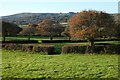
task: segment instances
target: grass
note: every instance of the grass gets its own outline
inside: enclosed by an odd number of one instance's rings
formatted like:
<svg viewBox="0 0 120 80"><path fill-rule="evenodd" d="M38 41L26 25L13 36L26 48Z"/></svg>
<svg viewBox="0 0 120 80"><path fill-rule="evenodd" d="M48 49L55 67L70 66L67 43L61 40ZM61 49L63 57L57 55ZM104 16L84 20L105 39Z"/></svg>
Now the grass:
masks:
<svg viewBox="0 0 120 80"><path fill-rule="evenodd" d="M38 53L34 53L34 54L26 52L14 51L2 50L2 72L3 70L2 77L5 78L41 78L118 78L118 55L116 54L112 55L108 54L73 54L69 54L51 55L41 55Z"/></svg>
<svg viewBox="0 0 120 80"><path fill-rule="evenodd" d="M7 39L5 40L28 40L28 36L16 36L12 37L11 35L11 37L9 36L5 38ZM48 37L36 36L31 36L31 38L29 39L34 40L40 40L38 41L43 40L50 40L50 38ZM62 39L60 40L68 39L68 37L53 37L53 41L54 40L60 39L58 40ZM0 37L0 40L2 40L2 37Z"/></svg>
<svg viewBox="0 0 120 80"><path fill-rule="evenodd" d="M120 44L120 41L101 41L99 42L94 42L97 43L105 43L116 44Z"/></svg>

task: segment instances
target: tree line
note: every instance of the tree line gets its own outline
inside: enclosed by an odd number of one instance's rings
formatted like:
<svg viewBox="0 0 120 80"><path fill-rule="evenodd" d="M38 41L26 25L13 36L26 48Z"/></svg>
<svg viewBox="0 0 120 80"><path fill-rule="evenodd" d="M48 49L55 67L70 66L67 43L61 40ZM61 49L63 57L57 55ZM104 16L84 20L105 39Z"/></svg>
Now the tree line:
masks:
<svg viewBox="0 0 120 80"><path fill-rule="evenodd" d="M120 38L120 24L119 20L114 21L114 17L107 13L102 11L90 10L84 10L80 12L79 11L76 15L72 16L68 21L67 20L68 26L66 27L62 25L61 25L59 21L55 20L52 18L47 18L42 21L38 24L29 24L24 27L21 28L14 24L2 21L2 33L3 37L5 35L39 35L46 36L44 35L50 36L51 41L53 38L53 36L59 36L64 35L62 36L67 36L70 38L68 39L73 39L77 40L81 39L85 39L91 42L91 45L93 45L94 39L99 38L109 38L113 37Z"/></svg>

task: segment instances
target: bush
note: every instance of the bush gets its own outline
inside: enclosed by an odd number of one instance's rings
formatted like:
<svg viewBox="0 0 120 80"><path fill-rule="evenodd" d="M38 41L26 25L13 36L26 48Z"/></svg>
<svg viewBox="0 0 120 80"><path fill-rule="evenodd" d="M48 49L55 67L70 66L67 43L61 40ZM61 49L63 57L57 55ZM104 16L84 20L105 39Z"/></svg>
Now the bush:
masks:
<svg viewBox="0 0 120 80"><path fill-rule="evenodd" d="M41 52L49 54L54 54L55 53L55 49L53 45L32 45L18 44L14 44L10 43L12 44L2 44L2 48L4 49L11 50L17 50L26 51L39 52L37 53ZM62 48L62 52L60 53L83 53L81 54L87 53L91 53L91 48L92 50L91 46L87 45L82 45L78 44L80 45L70 44L72 45L64 45ZM120 45L113 44L109 45L111 44L107 45L102 45L104 44L100 45L95 45L93 49L93 52L96 53L100 54L101 53L106 54L104 53L115 54L119 54L120 52L119 53Z"/></svg>
<svg viewBox="0 0 120 80"><path fill-rule="evenodd" d="M9 44L2 44L2 48L8 50L20 50L24 51L25 48L26 50L26 47L23 47L26 45L16 44L11 43Z"/></svg>
<svg viewBox="0 0 120 80"><path fill-rule="evenodd" d="M64 45L62 48L62 53L91 53L92 47L88 45ZM120 45L117 45L113 44L115 45L111 44L112 45L109 44L107 45L95 45L93 49L93 53L98 53L99 54L101 53L106 54L104 53L113 54L119 54Z"/></svg>
<svg viewBox="0 0 120 80"><path fill-rule="evenodd" d="M50 54L54 54L54 46L50 45L41 45L39 46L34 46L33 49L34 52L41 52Z"/></svg>
<svg viewBox="0 0 120 80"><path fill-rule="evenodd" d="M110 45L96 45L95 47L95 51L94 49L95 53L104 53L115 54L119 54L120 45L117 45L113 44L115 45L112 44Z"/></svg>
<svg viewBox="0 0 120 80"><path fill-rule="evenodd" d="M18 49L17 46L19 45L13 44L3 44L2 48L3 46L3 49L12 50L17 50Z"/></svg>
<svg viewBox="0 0 120 80"><path fill-rule="evenodd" d="M3 49L12 50L17 50L26 51L31 52L29 51L34 52L41 52L50 54L54 54L54 46L50 45L37 45L39 46L34 45L30 45L18 44L1 44L3 45Z"/></svg>
<svg viewBox="0 0 120 80"><path fill-rule="evenodd" d="M21 50L24 51L33 51L33 45L22 45L22 46Z"/></svg>
<svg viewBox="0 0 120 80"><path fill-rule="evenodd" d="M86 49L87 46L83 45L66 45L62 47L62 53L85 53Z"/></svg>

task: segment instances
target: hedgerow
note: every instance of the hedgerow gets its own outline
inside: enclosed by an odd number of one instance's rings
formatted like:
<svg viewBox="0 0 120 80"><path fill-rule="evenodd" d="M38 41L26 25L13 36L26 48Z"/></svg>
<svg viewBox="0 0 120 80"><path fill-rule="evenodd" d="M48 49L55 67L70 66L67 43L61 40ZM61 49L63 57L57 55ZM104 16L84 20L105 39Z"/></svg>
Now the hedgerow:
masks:
<svg viewBox="0 0 120 80"><path fill-rule="evenodd" d="M34 52L41 52L50 54L54 54L54 46L52 45L40 45L38 46L34 46L33 49Z"/></svg>
<svg viewBox="0 0 120 80"><path fill-rule="evenodd" d="M62 48L62 53L85 53L86 49L87 46L83 45L64 45Z"/></svg>
<svg viewBox="0 0 120 80"><path fill-rule="evenodd" d="M2 48L2 49L13 50L18 50L32 52L39 52L37 53L42 52L50 54L54 54L54 46L50 45L32 45L18 44L14 44L10 43L12 44L1 44L3 45Z"/></svg>
<svg viewBox="0 0 120 80"><path fill-rule="evenodd" d="M62 53L84 53L82 54L87 53L97 53L98 54L102 53L106 54L104 53L115 54L119 54L120 45L114 45L116 44L112 45L114 44L109 45L111 44L107 45L95 45L92 49L92 46L88 45L64 45L62 48Z"/></svg>
<svg viewBox="0 0 120 80"><path fill-rule="evenodd" d="M79 53L83 54L88 53L95 53L100 54L102 53L107 54L105 53L114 54L119 54L120 45L114 44L104 44L106 45L102 44L98 44L93 47L92 47L89 45L84 45L76 44L72 44L70 45L64 45L62 48L61 52L62 54L67 53ZM13 50L18 50L30 52L35 52L40 53L41 52L49 54L55 54L56 52L55 51L55 47L52 45L32 45L20 44L16 44L10 43L12 44L2 44L2 49Z"/></svg>

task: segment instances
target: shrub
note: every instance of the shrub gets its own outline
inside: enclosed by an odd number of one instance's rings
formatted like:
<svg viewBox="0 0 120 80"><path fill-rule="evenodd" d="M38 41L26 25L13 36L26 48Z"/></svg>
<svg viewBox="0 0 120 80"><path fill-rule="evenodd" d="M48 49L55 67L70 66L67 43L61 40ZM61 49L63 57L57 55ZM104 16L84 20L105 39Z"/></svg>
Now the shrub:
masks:
<svg viewBox="0 0 120 80"><path fill-rule="evenodd" d="M35 52L41 52L50 54L54 54L54 46L50 45L32 45L18 44L1 44L4 46L3 49L12 50L17 50L26 51L30 52L28 51Z"/></svg>
<svg viewBox="0 0 120 80"><path fill-rule="evenodd" d="M21 44L9 43L11 44L2 44L2 48L4 49L11 50L15 50L28 51L32 51L33 45L29 45Z"/></svg>
<svg viewBox="0 0 120 80"><path fill-rule="evenodd" d="M95 51L94 49L95 53L104 53L115 54L119 54L120 45L110 44L112 45L96 45L95 47Z"/></svg>
<svg viewBox="0 0 120 80"><path fill-rule="evenodd" d="M64 45L62 48L62 53L91 53L92 47L88 45ZM113 44L115 45L111 44L112 45L108 44L109 45L106 44L104 45L95 45L93 49L93 52L96 53L100 54L101 53L106 54L104 53L113 54L119 54L120 45L117 45Z"/></svg>
<svg viewBox="0 0 120 80"><path fill-rule="evenodd" d="M62 53L85 53L86 49L87 46L83 45L64 45L62 48Z"/></svg>
<svg viewBox="0 0 120 80"><path fill-rule="evenodd" d="M2 48L4 49L11 50L18 50L22 49L22 45L16 44L11 44L13 43L9 44L2 44Z"/></svg>
<svg viewBox="0 0 120 80"><path fill-rule="evenodd" d="M15 44L5 44L4 47L4 49L11 50L15 50L15 49L17 45Z"/></svg>
<svg viewBox="0 0 120 80"><path fill-rule="evenodd" d="M22 45L22 46L21 50L24 51L33 51L33 45Z"/></svg>
<svg viewBox="0 0 120 80"><path fill-rule="evenodd" d="M54 54L54 46L50 45L40 45L38 46L34 46L33 49L34 52L41 52L50 54Z"/></svg>

